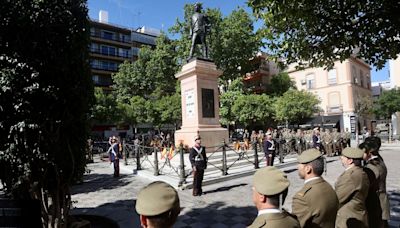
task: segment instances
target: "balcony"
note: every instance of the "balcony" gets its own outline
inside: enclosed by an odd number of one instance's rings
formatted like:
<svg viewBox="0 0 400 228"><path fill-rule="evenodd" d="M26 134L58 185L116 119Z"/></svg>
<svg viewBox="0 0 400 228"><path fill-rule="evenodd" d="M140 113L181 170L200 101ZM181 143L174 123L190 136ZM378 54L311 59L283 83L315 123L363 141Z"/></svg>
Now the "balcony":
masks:
<svg viewBox="0 0 400 228"><path fill-rule="evenodd" d="M123 37L116 37L115 35L111 35L103 34L96 32L91 32L90 35L92 37L100 38L102 39L114 41L128 44L131 44L131 40L130 39L126 39Z"/></svg>
<svg viewBox="0 0 400 228"><path fill-rule="evenodd" d="M102 50L99 48L90 48L90 52L93 53L102 55L106 56L117 57L123 58L130 59L132 58L132 54L128 53L123 53L111 52Z"/></svg>
<svg viewBox="0 0 400 228"><path fill-rule="evenodd" d="M92 63L91 66L92 69L103 70L105 71L116 72L118 71L118 66L116 65L99 64Z"/></svg>
<svg viewBox="0 0 400 228"><path fill-rule="evenodd" d="M335 105L333 106L327 106L326 111L328 114L341 113L343 112L343 105Z"/></svg>

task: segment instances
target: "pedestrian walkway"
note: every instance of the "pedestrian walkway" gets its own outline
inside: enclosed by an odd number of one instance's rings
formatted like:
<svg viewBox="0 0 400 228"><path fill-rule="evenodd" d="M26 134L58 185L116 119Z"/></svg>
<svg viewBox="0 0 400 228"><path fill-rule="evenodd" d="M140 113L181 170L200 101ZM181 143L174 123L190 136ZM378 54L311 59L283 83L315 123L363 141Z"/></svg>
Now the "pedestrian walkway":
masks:
<svg viewBox="0 0 400 228"><path fill-rule="evenodd" d="M72 214L89 214L105 216L116 221L122 228L129 227L139 227L139 218L135 211L136 195L141 188L153 181L122 170L121 178L112 178L112 169L107 162L98 160L88 166L89 173L85 175L83 184L72 187L72 193L73 207ZM183 190L178 192L180 197L182 210L174 227L245 227L251 223L258 213L252 201L252 176L243 177L205 186L203 190L205 194L199 197L193 197L190 190ZM400 187L398 163L400 159L400 144L389 145L383 144L381 153L388 167L387 187L391 205L391 216L390 227L400 227ZM293 165L283 169L287 174L290 183L289 192L284 205L287 210L291 211L292 196L303 186L303 181L298 178L297 166ZM328 164L327 173L322 176L333 185L338 176L344 171L338 157L334 157Z"/></svg>

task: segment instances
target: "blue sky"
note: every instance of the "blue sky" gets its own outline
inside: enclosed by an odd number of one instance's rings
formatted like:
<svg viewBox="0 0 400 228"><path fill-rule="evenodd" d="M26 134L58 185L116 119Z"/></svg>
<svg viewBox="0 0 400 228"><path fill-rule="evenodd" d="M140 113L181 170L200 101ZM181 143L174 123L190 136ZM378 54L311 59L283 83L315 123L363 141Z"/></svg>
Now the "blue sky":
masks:
<svg viewBox="0 0 400 228"><path fill-rule="evenodd" d="M90 18L98 19L99 10L104 10L108 11L109 17L109 22L119 25L131 28L137 28L143 26L159 29L166 31L174 24L178 17L181 21L184 13L183 8L185 4L199 2L195 0L88 0L89 12ZM238 7L245 7L249 12L252 11L248 8L245 0L202 0L203 6L211 8L219 8L224 15L228 15L230 12ZM388 64L382 70L378 71L372 68L371 73L372 77L372 81L377 81L388 80L389 71Z"/></svg>

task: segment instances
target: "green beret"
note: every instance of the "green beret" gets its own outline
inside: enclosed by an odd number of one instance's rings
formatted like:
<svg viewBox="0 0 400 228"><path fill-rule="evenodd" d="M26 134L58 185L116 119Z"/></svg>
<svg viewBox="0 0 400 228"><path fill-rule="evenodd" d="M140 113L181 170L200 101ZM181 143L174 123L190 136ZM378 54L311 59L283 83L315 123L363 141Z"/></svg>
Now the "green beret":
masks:
<svg viewBox="0 0 400 228"><path fill-rule="evenodd" d="M362 159L363 157L364 151L360 149L357 148L347 147L344 150L343 148L342 154L343 156L354 159Z"/></svg>
<svg viewBox="0 0 400 228"><path fill-rule="evenodd" d="M322 155L319 150L312 148L314 149L309 149L301 153L302 154L298 156L298 162L302 164L305 164L313 161L322 156Z"/></svg>
<svg viewBox="0 0 400 228"><path fill-rule="evenodd" d="M170 210L174 208L179 208L180 204L178 194L176 190L170 185L164 182L160 181L156 181L148 185L141 190L140 191L137 197L136 210L138 214L148 216L152 216L159 215Z"/></svg>
<svg viewBox="0 0 400 228"><path fill-rule="evenodd" d="M269 166L258 170L254 175L254 181L253 185L254 185L256 191L261 194L269 196L276 195L282 192L288 188L289 186L289 182L284 173L278 169L272 166Z"/></svg>

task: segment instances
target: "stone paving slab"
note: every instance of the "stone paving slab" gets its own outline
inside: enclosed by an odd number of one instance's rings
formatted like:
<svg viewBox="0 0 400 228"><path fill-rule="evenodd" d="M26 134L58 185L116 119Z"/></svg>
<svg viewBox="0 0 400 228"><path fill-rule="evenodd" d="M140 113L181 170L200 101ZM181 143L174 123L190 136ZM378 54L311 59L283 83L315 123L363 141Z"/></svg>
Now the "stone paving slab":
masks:
<svg viewBox="0 0 400 228"><path fill-rule="evenodd" d="M152 181L135 175L125 173L119 178L112 178L112 169L107 162L97 161L87 167L92 172L84 176L84 184L74 186L72 190L73 214L86 214L103 215L116 221L122 227L139 227L139 219L134 208L138 191ZM190 190L178 191L181 203L182 210L174 227L247 227L256 217L257 211L253 204L251 196L252 176L245 177L205 186L203 190L205 195L193 197ZM391 206L391 214L390 227L400 227L400 170L398 166L400 159L400 144L387 146L383 145L381 153L388 167L387 185ZM284 206L290 212L293 195L303 186L303 182L298 176L295 166L285 168L290 184L289 191ZM322 176L333 185L337 178L344 170L338 158L334 156L333 160L328 161L327 173Z"/></svg>

